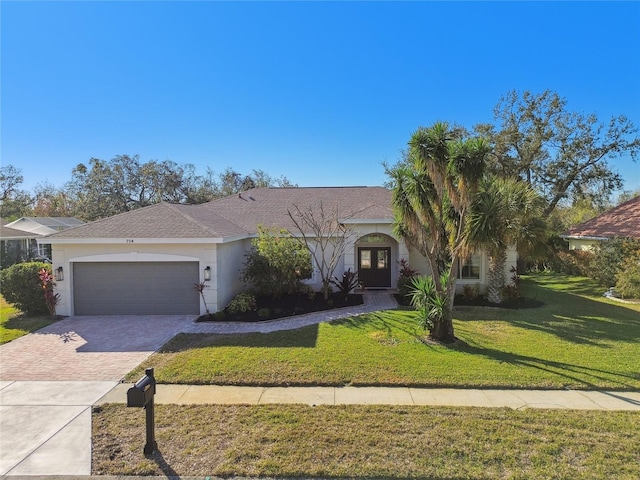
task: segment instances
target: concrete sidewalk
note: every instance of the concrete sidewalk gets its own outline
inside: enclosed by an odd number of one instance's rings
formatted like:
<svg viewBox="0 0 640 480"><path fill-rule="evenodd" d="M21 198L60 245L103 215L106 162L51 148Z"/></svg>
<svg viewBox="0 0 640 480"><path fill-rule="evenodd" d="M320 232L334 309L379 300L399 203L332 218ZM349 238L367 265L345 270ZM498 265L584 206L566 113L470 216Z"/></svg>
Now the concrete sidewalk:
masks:
<svg viewBox="0 0 640 480"><path fill-rule="evenodd" d="M504 407L515 409L530 408L597 410L615 411L620 410L629 410L640 411L640 392L560 390L513 390L479 389L416 388L398 387L254 387L230 386L173 385L158 384L155 400L159 404L250 404L254 405L275 404L342 405L367 404L374 405L422 405L443 406ZM126 403L126 392L133 384L119 384L96 403Z"/></svg>

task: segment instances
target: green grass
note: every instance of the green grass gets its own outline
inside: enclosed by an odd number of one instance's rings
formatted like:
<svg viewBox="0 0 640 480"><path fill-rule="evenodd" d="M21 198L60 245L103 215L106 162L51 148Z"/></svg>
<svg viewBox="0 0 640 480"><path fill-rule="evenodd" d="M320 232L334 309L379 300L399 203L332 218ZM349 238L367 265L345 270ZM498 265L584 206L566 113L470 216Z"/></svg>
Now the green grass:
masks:
<svg viewBox="0 0 640 480"><path fill-rule="evenodd" d="M640 413L560 410L524 410L435 407L264 405L260 406L188 406L156 405L156 436L158 451L146 457L141 451L145 441L144 411L110 403L93 412L92 475L108 475L217 476L321 478L522 479L640 479L640 451L637 447Z"/></svg>
<svg viewBox="0 0 640 480"><path fill-rule="evenodd" d="M601 296L604 289L588 279L553 275L536 275L523 281L523 294L545 302L545 307L519 310L467 307L455 311L455 332L460 341L451 347L426 342L411 311L401 309L371 314L285 332L243 335L180 335L128 376L128 380L135 381L146 366L154 366L158 381L164 383L256 385L386 385L522 388L640 389L640 306L618 303Z"/></svg>
<svg viewBox="0 0 640 480"><path fill-rule="evenodd" d="M6 302L4 298L0 295L0 344L6 343L32 332L40 329L54 322L48 315L33 316L25 316L18 310Z"/></svg>

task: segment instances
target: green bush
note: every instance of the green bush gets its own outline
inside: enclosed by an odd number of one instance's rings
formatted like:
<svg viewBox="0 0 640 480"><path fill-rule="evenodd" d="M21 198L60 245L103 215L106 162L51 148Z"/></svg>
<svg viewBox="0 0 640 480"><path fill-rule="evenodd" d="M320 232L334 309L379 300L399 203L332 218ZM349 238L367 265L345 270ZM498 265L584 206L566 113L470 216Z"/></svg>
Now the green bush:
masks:
<svg viewBox="0 0 640 480"><path fill-rule="evenodd" d="M397 283L397 287L398 293L403 299L407 299L410 297L410 293L413 287L413 279L420 274L419 272L411 267L406 259L402 259L398 262L399 266L399 275Z"/></svg>
<svg viewBox="0 0 640 480"><path fill-rule="evenodd" d="M234 297L227 307L228 312L233 314L242 313L250 311L255 311L257 308L257 304L256 299L254 295L248 292L243 292Z"/></svg>
<svg viewBox="0 0 640 480"><path fill-rule="evenodd" d="M630 239L612 239L612 240L601 242L594 247L592 261L591 259L588 275L598 281L601 285L609 287L616 285L618 276L626 260L640 256L640 240Z"/></svg>
<svg viewBox="0 0 640 480"><path fill-rule="evenodd" d="M48 313L48 308L45 299L41 281L38 274L41 269L45 269L50 272L51 270L51 265L41 262L27 262L14 265L0 272L0 292L7 302L13 305L27 315L35 315Z"/></svg>
<svg viewBox="0 0 640 480"><path fill-rule="evenodd" d="M263 320L268 318L270 315L270 310L267 308L262 308L257 311L259 318L263 319Z"/></svg>
<svg viewBox="0 0 640 480"><path fill-rule="evenodd" d="M593 252L580 250L559 250L554 253L546 263L546 266L552 271L556 273L561 273L569 275L584 276L588 276L591 269L591 263L594 256Z"/></svg>
<svg viewBox="0 0 640 480"><path fill-rule="evenodd" d="M616 285L616 290L625 298L629 298L640 299L640 256L636 257L633 257L624 262L621 270L616 277L617 280Z"/></svg>
<svg viewBox="0 0 640 480"><path fill-rule="evenodd" d="M311 260L311 254L308 248L292 236L286 229L270 229L258 225L258 238L252 239L252 249L245 254L245 263L242 271L241 278L245 285L262 294L278 298L286 294L299 293L304 285L303 280L311 277L313 270Z"/></svg>
<svg viewBox="0 0 640 480"><path fill-rule="evenodd" d="M470 301L474 301L479 297L480 293L480 287L479 283L471 285L467 284L462 286L462 295L465 300Z"/></svg>
<svg viewBox="0 0 640 480"><path fill-rule="evenodd" d="M440 294L436 288L435 280L430 276L416 276L412 282L412 289L410 292L411 304L418 312L418 319L421 327L432 332L436 322L441 322L447 313L448 305L448 299ZM438 281L446 282L445 276Z"/></svg>

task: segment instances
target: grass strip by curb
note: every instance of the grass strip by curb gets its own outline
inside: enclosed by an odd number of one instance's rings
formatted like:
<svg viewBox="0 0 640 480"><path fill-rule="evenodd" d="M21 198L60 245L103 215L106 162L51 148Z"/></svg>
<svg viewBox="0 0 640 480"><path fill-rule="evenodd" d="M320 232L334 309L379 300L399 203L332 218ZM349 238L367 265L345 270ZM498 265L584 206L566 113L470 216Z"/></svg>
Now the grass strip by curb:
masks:
<svg viewBox="0 0 640 480"><path fill-rule="evenodd" d="M581 479L615 478L624 479L640 478L640 452L637 448L637 433L640 427L640 414L636 412L556 411L434 407L266 405L262 406L156 406L156 434L159 450L148 458L141 453L145 438L144 411L109 403L93 413L93 475L181 475L244 476L381 478L532 479L564 478Z"/></svg>

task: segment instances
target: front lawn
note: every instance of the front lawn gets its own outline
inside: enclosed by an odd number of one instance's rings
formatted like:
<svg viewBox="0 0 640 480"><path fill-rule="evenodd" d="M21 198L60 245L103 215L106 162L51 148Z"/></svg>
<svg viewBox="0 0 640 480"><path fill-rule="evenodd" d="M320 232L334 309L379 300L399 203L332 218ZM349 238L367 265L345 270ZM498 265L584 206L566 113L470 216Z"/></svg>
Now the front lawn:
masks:
<svg viewBox="0 0 640 480"><path fill-rule="evenodd" d="M455 313L455 329L459 342L451 347L425 342L411 311L401 309L375 313L295 330L268 334L232 335L180 335L127 377L135 382L146 366L153 366L159 383L258 385L388 385L522 388L640 389L640 306L619 303L602 297L603 289L588 279L555 275L536 275L523 280L523 294L544 302L545 307L518 310L474 307L459 307Z"/></svg>
<svg viewBox="0 0 640 480"><path fill-rule="evenodd" d="M640 479L640 451L637 444L640 414L632 412L575 411L567 410L524 410L436 407L263 405L257 406L226 405L190 406L156 405L156 436L158 451L148 457L142 453L145 437L144 412L117 403L96 408L93 415L92 475L156 475L165 477L192 476L305 478L488 479Z"/></svg>
<svg viewBox="0 0 640 480"><path fill-rule="evenodd" d="M4 298L0 295L0 344L4 344L22 336L42 328L54 322L49 315L27 316L23 315L21 312L6 302Z"/></svg>

